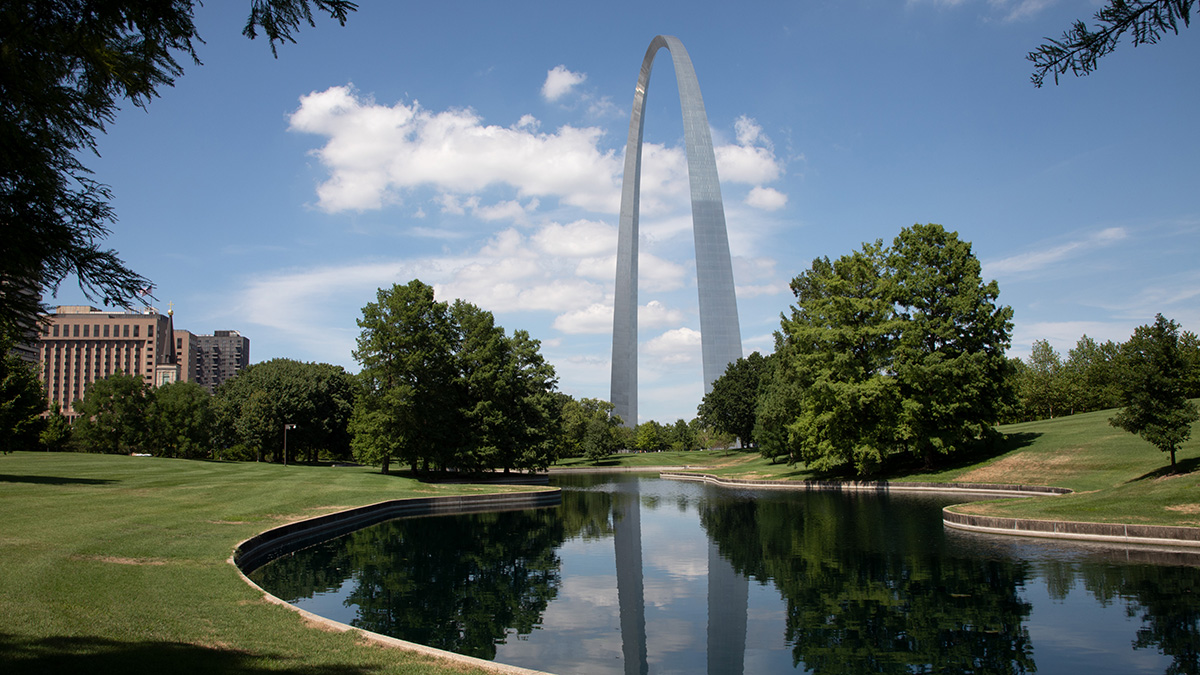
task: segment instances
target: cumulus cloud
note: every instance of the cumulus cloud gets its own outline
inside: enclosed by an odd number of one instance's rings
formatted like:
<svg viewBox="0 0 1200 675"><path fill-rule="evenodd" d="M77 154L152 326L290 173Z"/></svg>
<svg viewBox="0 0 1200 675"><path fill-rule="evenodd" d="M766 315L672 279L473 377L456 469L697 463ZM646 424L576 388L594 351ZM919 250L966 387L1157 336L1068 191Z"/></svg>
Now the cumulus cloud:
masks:
<svg viewBox="0 0 1200 675"><path fill-rule="evenodd" d="M747 205L767 211L776 211L786 206L788 198L787 195L782 193L777 190L760 186L755 186L749 193L746 199Z"/></svg>
<svg viewBox="0 0 1200 675"><path fill-rule="evenodd" d="M617 228L609 224L590 220L582 219L565 224L550 223L542 227L532 239L546 253L557 256L592 257L614 252L617 240Z"/></svg>
<svg viewBox="0 0 1200 675"><path fill-rule="evenodd" d="M701 335L699 331L686 327L680 327L666 332L648 341L642 348L645 353L666 364L696 363L700 362Z"/></svg>
<svg viewBox="0 0 1200 675"><path fill-rule="evenodd" d="M559 65L547 72L547 76L542 88L542 96L548 101L556 101L571 91L572 88L586 80L586 74L572 72L563 65Z"/></svg>
<svg viewBox="0 0 1200 675"><path fill-rule="evenodd" d="M424 109L416 102L384 106L353 92L349 86L340 86L302 96L297 110L290 116L290 130L327 137L325 145L313 153L330 172L330 178L317 187L318 207L327 212L376 209L397 201L404 190L427 185L449 194L468 195L494 185L512 186L522 198L554 196L564 203L598 212L615 212L619 200L620 161L613 151L598 148L603 129L564 126L552 133L538 133L536 121L526 115L513 127L487 125L469 109L453 109L437 112Z"/></svg>
<svg viewBox="0 0 1200 675"><path fill-rule="evenodd" d="M606 134L602 128L563 126L552 132L541 132L539 120L526 114L510 127L487 124L471 109L426 110L417 101L383 105L342 85L301 96L299 106L291 115L289 130L325 137L324 145L313 152L330 175L317 188L317 207L327 212L375 210L401 202L406 192L424 186L439 192L443 212L461 215L472 209L482 209L478 216L518 220L541 198L554 198L562 205L579 207L595 213L617 213L623 162L616 150L601 147ZM722 182L754 185L749 202L760 209L782 208L787 196L763 185L781 177L784 168L758 123L744 115L735 122L736 143L717 145L715 153ZM641 208L645 217L686 210L689 192L685 149L647 142L643 148ZM478 193L498 185L515 190L521 210L509 203L481 205ZM557 67L546 80L550 92L561 96L568 83L582 81L582 76Z"/></svg>

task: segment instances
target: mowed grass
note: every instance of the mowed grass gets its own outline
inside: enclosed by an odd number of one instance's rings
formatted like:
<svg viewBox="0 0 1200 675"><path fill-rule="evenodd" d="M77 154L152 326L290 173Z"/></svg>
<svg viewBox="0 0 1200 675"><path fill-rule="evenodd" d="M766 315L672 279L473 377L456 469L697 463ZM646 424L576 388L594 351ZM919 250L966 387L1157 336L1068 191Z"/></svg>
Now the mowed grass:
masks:
<svg viewBox="0 0 1200 675"><path fill-rule="evenodd" d="M5 673L313 673L333 675L367 673L460 673L472 670L397 650L365 645L354 634L327 632L310 626L295 612L263 601L261 594L243 582L227 560L237 542L282 523L350 507L403 497L488 492L515 488L423 484L408 478L380 475L376 469L241 464L99 455L22 452L0 456L0 668Z"/></svg>

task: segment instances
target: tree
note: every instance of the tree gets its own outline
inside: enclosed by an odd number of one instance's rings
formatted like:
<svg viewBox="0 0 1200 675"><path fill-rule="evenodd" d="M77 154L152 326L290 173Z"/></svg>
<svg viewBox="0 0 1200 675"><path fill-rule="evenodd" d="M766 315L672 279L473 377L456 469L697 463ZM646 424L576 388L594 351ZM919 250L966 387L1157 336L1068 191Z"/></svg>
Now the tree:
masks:
<svg viewBox="0 0 1200 675"><path fill-rule="evenodd" d="M1078 340L1075 348L1069 350L1067 362L1064 367L1073 377L1077 395L1075 400L1080 411L1091 411L1112 408L1120 405L1120 397L1121 367L1119 358L1120 346L1110 340L1100 344L1085 334Z"/></svg>
<svg viewBox="0 0 1200 675"><path fill-rule="evenodd" d="M141 376L118 373L106 378L92 382L86 390L83 398L75 401L72 406L81 417L75 424L75 433L86 451L113 454L121 454L142 450L146 441L146 430L147 411L150 401L150 389Z"/></svg>
<svg viewBox="0 0 1200 675"><path fill-rule="evenodd" d="M458 299L449 310L459 338L455 347L459 387L465 422L459 428L465 437L457 442L458 454L454 463L460 468L474 469L500 468L506 471L516 468L545 468L554 460L559 414L552 392L557 382L553 367L546 363L538 351L540 343L521 330L515 331L511 338L506 337L504 329L495 325L493 314Z"/></svg>
<svg viewBox="0 0 1200 675"><path fill-rule="evenodd" d="M110 203L112 190L92 178L81 157L96 150L96 135L112 122L122 100L144 109L163 86L170 87L183 72L178 55L200 64L193 41L200 41L193 19L195 0L57 0L9 0L0 7L0 170L0 219L6 240L0 256L0 332L14 336L34 326L42 309L38 294L42 288L56 289L67 275L75 275L86 297L102 299L105 304L127 305L148 291L150 281L128 268L115 251L100 247L116 217ZM357 6L347 0L253 0L244 34L253 39L261 29L274 53L276 42L292 41L301 20L313 25L313 7L342 23Z"/></svg>
<svg viewBox="0 0 1200 675"><path fill-rule="evenodd" d="M767 440L771 457L788 456L791 462L802 460L810 467L822 471L850 465L860 474L870 473L896 447L895 431L899 412L899 392L891 364L897 331L895 310L886 269L887 255L880 241L832 262L827 258L815 258L810 269L794 279L790 285L797 299L790 316L782 319L777 351L780 362L760 409L760 432Z"/></svg>
<svg viewBox="0 0 1200 675"><path fill-rule="evenodd" d="M208 456L212 449L213 424L215 420L211 403L212 397L206 389L195 382L177 381L160 387L153 391L148 410L148 445L162 457L197 458Z"/></svg>
<svg viewBox="0 0 1200 675"><path fill-rule="evenodd" d="M687 421L680 418L669 429L667 434L668 438L669 449L673 451L689 451L695 449L696 445L696 439L692 428Z"/></svg>
<svg viewBox="0 0 1200 675"><path fill-rule="evenodd" d="M561 406L562 434L562 456L583 456L593 460L601 459L615 452L620 446L618 429L622 427L622 421L614 412L613 404L599 399L587 398L576 400L568 396Z"/></svg>
<svg viewBox="0 0 1200 675"><path fill-rule="evenodd" d="M900 388L901 406L898 434L912 453L923 457L927 466L931 466L936 455L955 452L990 435L1006 402L1014 396L1006 376L1009 365L1005 353L1010 341L1012 308L996 304L999 288L995 280L985 284L980 275L981 267L967 243L937 224L918 225L903 229L894 241L888 260L892 282L892 299L898 309L899 331L892 364Z"/></svg>
<svg viewBox="0 0 1200 675"><path fill-rule="evenodd" d="M444 467L448 464L450 443L461 438L460 402L455 387L458 371L454 356L455 335L448 304L434 301L434 289L418 280L412 280L405 286L395 285L390 289L379 289L376 301L365 306L357 323L361 330L353 356L362 366L360 377L364 388L356 402L353 447L358 461L381 465L384 473L388 472L391 460L396 459L427 470L432 466Z"/></svg>
<svg viewBox="0 0 1200 675"><path fill-rule="evenodd" d="M667 448L667 442L664 428L660 424L653 420L649 420L638 425L635 430L635 446L638 451L643 452L659 452Z"/></svg>
<svg viewBox="0 0 1200 675"><path fill-rule="evenodd" d="M1124 408L1109 421L1114 426L1136 434L1170 455L1172 471L1176 469L1176 449L1191 436L1191 423L1200 418L1200 411L1185 395L1186 363L1180 348L1179 325L1157 313L1154 325L1139 326L1122 350L1122 359L1126 362L1128 377L1123 388Z"/></svg>
<svg viewBox="0 0 1200 675"><path fill-rule="evenodd" d="M1108 4L1095 13L1094 18L1098 24L1094 29L1079 20L1057 40L1049 39L1025 57L1036 66L1031 79L1035 87L1041 87L1047 74L1052 74L1057 85L1060 76L1070 71L1074 76L1084 76L1096 70L1099 58L1113 52L1122 36L1131 31L1134 46L1156 43L1169 32L1178 35L1180 23L1185 27L1190 26L1190 16L1197 0L1109 0Z"/></svg>
<svg viewBox="0 0 1200 675"><path fill-rule="evenodd" d="M723 375L714 382L711 391L705 395L698 407L698 416L716 429L738 436L744 448L754 444L755 406L767 367L767 359L757 352L753 352L749 357L740 358L728 365Z"/></svg>
<svg viewBox="0 0 1200 675"><path fill-rule="evenodd" d="M1066 406L1065 399L1063 363L1060 356L1046 340L1037 340L1033 344L1022 379L1020 394L1025 403L1026 409L1033 414L1034 419L1054 418L1056 411L1060 414Z"/></svg>
<svg viewBox="0 0 1200 675"><path fill-rule="evenodd" d="M218 420L218 441L224 447L240 444L271 460L282 460L284 424L296 424L287 432L288 456L315 462L323 451L333 457L347 457L350 447L348 427L355 395L355 379L340 366L322 363L307 363L289 359L273 359L246 368L218 388L212 405Z"/></svg>
<svg viewBox="0 0 1200 675"><path fill-rule="evenodd" d="M783 317L776 347L778 361L758 403L756 432L765 444L764 455L773 458L784 456L821 471L851 466L860 474L868 473L896 452L917 455L930 466L938 455L952 453L986 437L1012 397L1007 349L1011 327L1011 308L996 306L997 283L984 284L969 244L936 224L905 227L888 249L878 241L833 262L821 257L791 283L797 302L789 317Z"/></svg>
<svg viewBox="0 0 1200 675"><path fill-rule="evenodd" d="M6 454L15 450L29 450L37 446L43 423L40 415L47 409L46 396L33 365L27 363L10 351L10 345L0 335L0 451Z"/></svg>
<svg viewBox="0 0 1200 675"><path fill-rule="evenodd" d="M70 420L62 413L61 406L56 400L52 405L44 427L40 435L40 441L43 448L47 451L61 451L66 450L71 440L73 430Z"/></svg>
<svg viewBox="0 0 1200 675"><path fill-rule="evenodd" d="M552 463L560 434L555 372L538 351L540 343L519 329L509 338L502 327L496 326L492 314L466 302L435 302L433 288L415 279L407 285L378 290L377 301L364 306L355 358L362 364L360 392L353 422L355 452L360 461L382 464L385 473L394 458L424 470L536 469Z"/></svg>

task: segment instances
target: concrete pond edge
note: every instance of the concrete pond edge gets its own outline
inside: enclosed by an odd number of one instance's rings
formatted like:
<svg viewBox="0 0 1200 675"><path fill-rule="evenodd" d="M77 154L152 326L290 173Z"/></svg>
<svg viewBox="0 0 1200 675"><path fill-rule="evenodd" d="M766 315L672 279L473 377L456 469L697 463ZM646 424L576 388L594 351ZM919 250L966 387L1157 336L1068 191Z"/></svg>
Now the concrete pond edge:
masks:
<svg viewBox="0 0 1200 675"><path fill-rule="evenodd" d="M549 675L541 671L527 669L438 649L361 629L314 614L293 605L261 588L247 574L281 556L370 525L398 518L500 511L556 506L561 504L561 491L555 487L536 491L454 496L421 497L386 501L293 522L267 530L241 542L236 546L228 560L245 583L260 592L267 601L290 609L312 624L335 632L354 632L370 643L421 654L451 663L507 675Z"/></svg>
<svg viewBox="0 0 1200 675"><path fill-rule="evenodd" d="M955 529L994 535L1034 537L1117 544L1183 547L1200 547L1200 527L1079 522L987 516L959 513L952 510L954 505L943 508L943 526ZM1009 497L1058 496L1074 492L1066 488L1009 484L908 482L871 481L773 480L729 479L708 474L677 472L662 472L660 477L677 480L695 480L733 488L892 493L917 493L970 494Z"/></svg>

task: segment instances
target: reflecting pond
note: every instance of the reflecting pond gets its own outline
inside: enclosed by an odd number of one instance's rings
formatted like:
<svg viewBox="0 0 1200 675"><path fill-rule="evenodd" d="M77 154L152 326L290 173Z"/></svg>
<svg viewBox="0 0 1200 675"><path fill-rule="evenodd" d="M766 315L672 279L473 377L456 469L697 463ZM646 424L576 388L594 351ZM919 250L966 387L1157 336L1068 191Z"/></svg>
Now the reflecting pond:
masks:
<svg viewBox="0 0 1200 675"><path fill-rule="evenodd" d="M390 521L288 555L249 575L264 589L308 611L364 629L482 658L558 673L1082 673L1200 673L1200 554L979 535L942 528L940 508L962 497L734 490L627 474L555 476L563 492L562 507Z"/></svg>

